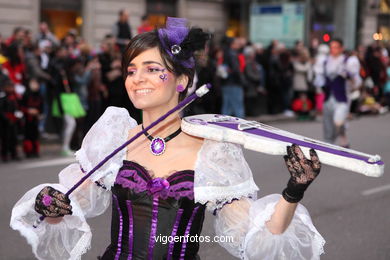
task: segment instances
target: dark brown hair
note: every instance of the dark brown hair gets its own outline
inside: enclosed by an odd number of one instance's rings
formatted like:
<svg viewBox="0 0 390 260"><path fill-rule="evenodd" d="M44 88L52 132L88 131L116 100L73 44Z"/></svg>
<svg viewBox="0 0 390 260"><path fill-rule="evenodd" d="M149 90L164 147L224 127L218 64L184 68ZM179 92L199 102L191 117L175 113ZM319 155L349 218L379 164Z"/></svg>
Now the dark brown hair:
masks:
<svg viewBox="0 0 390 260"><path fill-rule="evenodd" d="M194 76L195 68L187 68L178 62L172 59L163 47L159 39L157 31L152 31L136 35L135 37L131 39L125 50L123 54L122 61L122 74L125 81L127 77L127 69L130 62L136 57L143 52L149 49L157 47L158 48L164 64L168 71L174 74L176 77L183 76L183 75L188 77L188 83L185 90L179 94L179 101L181 101L185 98L188 88L192 86Z"/></svg>

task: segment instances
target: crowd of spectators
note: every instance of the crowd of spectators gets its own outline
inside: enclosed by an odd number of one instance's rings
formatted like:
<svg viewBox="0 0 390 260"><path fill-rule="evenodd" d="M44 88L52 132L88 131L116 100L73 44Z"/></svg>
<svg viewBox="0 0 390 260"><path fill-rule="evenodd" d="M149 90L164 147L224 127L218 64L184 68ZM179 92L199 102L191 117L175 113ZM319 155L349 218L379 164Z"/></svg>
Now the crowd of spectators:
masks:
<svg viewBox="0 0 390 260"><path fill-rule="evenodd" d="M131 29L127 22L128 14L122 10L111 34L106 35L98 48L94 48L77 34L76 30L70 30L62 40L57 39L45 22L40 23L38 35L33 35L30 31L20 27L15 28L13 34L6 38L0 38L0 115L1 155L3 161L20 159L17 146L20 141L26 157L39 157L39 137L48 138L54 133L61 137L63 154L68 155L78 148L84 135L103 112L107 106L118 106L127 108L133 118L140 122L141 113L132 106L124 87L121 64L121 52L131 34ZM291 50L276 40L266 47L248 42L245 38L225 38L220 41L212 40L206 47L205 51L197 54L196 76L193 89L205 83L211 83L214 87L211 93L193 104L185 113L189 114L202 113L220 113L242 117L281 113L289 117L295 116L303 120L311 119L321 114L324 95L322 89L313 85L316 75L316 71L324 65L329 49L326 44L313 44L308 48L298 41ZM348 57L354 56L360 61L360 76L363 82L360 88L351 90L351 113L357 114L378 113L385 113L390 103L390 70L388 49L377 42L369 46L359 46L357 50L348 52ZM137 33L153 30L146 15ZM69 108L65 100L74 106L78 108ZM68 109L75 110L67 114Z"/></svg>
<svg viewBox="0 0 390 260"><path fill-rule="evenodd" d="M257 116L261 114L283 114L288 117L298 116L299 119L313 119L322 113L322 107L324 100L323 88L314 84L319 72L323 70L329 55L329 44L316 44L315 40L309 48L305 46L298 40L293 48L286 48L284 44L275 40L268 46L264 47L260 44L253 44L242 38L235 38L224 41L209 57L213 62L211 68L215 71L217 86L220 86L221 108L217 108L216 112L221 111L226 114L232 114L239 117L248 116ZM360 87L349 90L349 99L352 114L358 115L370 113L385 113L390 104L389 95L390 81L389 50L378 41L369 46L359 46L357 50L345 51L346 59L356 60L362 83ZM230 93L233 87L236 92ZM231 98L235 99L233 104Z"/></svg>

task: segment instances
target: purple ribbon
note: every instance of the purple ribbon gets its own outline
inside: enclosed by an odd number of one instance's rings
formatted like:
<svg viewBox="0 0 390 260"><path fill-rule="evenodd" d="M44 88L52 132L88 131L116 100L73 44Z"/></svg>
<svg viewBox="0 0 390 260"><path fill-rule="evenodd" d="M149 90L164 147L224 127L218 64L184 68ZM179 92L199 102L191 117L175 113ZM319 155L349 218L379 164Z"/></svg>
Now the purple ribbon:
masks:
<svg viewBox="0 0 390 260"><path fill-rule="evenodd" d="M129 247L128 260L130 260L132 259L133 241L133 217L131 201L129 200L126 201L127 205L129 221L129 233L128 237L129 241Z"/></svg>
<svg viewBox="0 0 390 260"><path fill-rule="evenodd" d="M120 256L121 252L122 241L123 223L123 218L122 214L117 197L113 194L114 202L116 206L118 212L119 218L119 231L118 238L117 251L115 256L115 260L118 260Z"/></svg>
<svg viewBox="0 0 390 260"><path fill-rule="evenodd" d="M156 196L154 197L153 198L153 204L152 213L151 228L149 241L148 252L148 259L152 260L153 258L153 251L156 240L155 238L157 229L157 224L158 218L157 220L158 214L158 210L159 198L160 197Z"/></svg>
<svg viewBox="0 0 390 260"><path fill-rule="evenodd" d="M190 232L191 227L193 222L193 220L199 208L199 206L198 206L194 208L191 216L185 231L184 237L189 238L188 236ZM185 255L186 248L188 240L184 239L184 242L183 242L180 254L180 259L184 259Z"/></svg>
<svg viewBox="0 0 390 260"><path fill-rule="evenodd" d="M174 239L175 235L176 236L179 225L181 218L182 215L184 210L181 208L180 208L177 213L173 229L171 234L171 238ZM171 260L172 258L173 251L174 245L175 244L173 240L172 240L169 245L168 249L167 260Z"/></svg>

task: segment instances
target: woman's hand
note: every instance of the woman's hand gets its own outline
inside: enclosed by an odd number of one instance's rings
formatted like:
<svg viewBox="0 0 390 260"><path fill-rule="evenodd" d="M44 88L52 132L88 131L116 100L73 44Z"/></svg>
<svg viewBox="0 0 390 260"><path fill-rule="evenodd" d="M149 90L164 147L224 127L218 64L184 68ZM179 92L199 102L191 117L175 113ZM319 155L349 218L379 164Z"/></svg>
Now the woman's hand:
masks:
<svg viewBox="0 0 390 260"><path fill-rule="evenodd" d="M70 202L69 198L63 193L49 186L45 186L39 193L36 198L34 210L44 216L54 218L61 217L65 215L70 215L72 214Z"/></svg>
<svg viewBox="0 0 390 260"><path fill-rule="evenodd" d="M298 145L294 144L291 146L287 146L287 154L284 158L289 172L291 176L286 189L284 189L282 195L285 200L291 203L296 203L302 199L305 191L312 181L317 177L320 172L321 167L321 163L314 149L310 149L310 161L306 158Z"/></svg>
<svg viewBox="0 0 390 260"><path fill-rule="evenodd" d="M58 217L54 218L50 217L46 217L45 220L46 222L52 225L54 225L60 223L62 221L63 217Z"/></svg>

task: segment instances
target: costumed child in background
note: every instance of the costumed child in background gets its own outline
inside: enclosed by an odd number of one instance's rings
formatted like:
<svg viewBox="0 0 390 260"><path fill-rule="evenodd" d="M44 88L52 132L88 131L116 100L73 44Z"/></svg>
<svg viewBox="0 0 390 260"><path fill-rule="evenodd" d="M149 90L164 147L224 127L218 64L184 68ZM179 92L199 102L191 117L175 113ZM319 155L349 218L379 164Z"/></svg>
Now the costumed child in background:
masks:
<svg viewBox="0 0 390 260"><path fill-rule="evenodd" d="M10 159L14 160L18 160L20 159L17 152L17 141L18 123L23 115L21 111L19 111L19 106L17 98L15 91L14 83L9 80L4 82L4 89L5 96L0 98L0 117L1 137L1 153L2 159L5 163Z"/></svg>
<svg viewBox="0 0 390 260"><path fill-rule="evenodd" d="M302 92L298 95L300 96L293 101L292 106L293 111L297 114L298 118L298 120L304 120L311 119L311 117L310 112L311 112L313 108L313 104L311 100L310 100L305 92Z"/></svg>
<svg viewBox="0 0 390 260"><path fill-rule="evenodd" d="M275 194L256 199L258 188L253 179L252 172L245 159L240 145L195 137L181 131L182 119L178 110L194 78L195 66L194 51L204 48L208 35L198 28L187 28L185 19L168 17L166 27L138 35L131 39L123 55L122 70L128 96L135 107L142 110L142 124L137 124L124 108L109 107L88 132L76 157L77 161L60 172L58 184L42 184L28 191L13 207L10 225L26 237L38 259L78 259L90 248L92 233L86 219L103 214L112 201L111 242L103 254L101 260L134 259L199 259L198 251L201 244L197 239L201 234L206 209L214 213L215 235L230 237L234 240L219 243L230 253L242 259L319 259L325 242L314 226L306 209L299 203L308 187L320 173L321 164L315 151L311 148L308 160L297 145L287 146L288 153L285 157L287 184L281 195ZM90 176L85 174L101 163L114 149L118 152ZM65 194L82 177L87 177L86 181L69 196ZM167 243L158 242L158 237L174 237ZM38 225L34 224L40 215L47 217ZM117 148L130 140L135 140L121 150ZM189 237L189 239L176 239L176 237Z"/></svg>
<svg viewBox="0 0 390 260"><path fill-rule="evenodd" d="M26 158L35 157L39 157L40 144L39 141L39 122L42 115L43 109L43 98L40 93L40 89L39 82L33 78L28 81L28 90L24 93L21 106L24 114L25 119L24 124L24 135L23 148Z"/></svg>
<svg viewBox="0 0 390 260"><path fill-rule="evenodd" d="M358 113L361 114L381 114L387 111L387 109L381 106L381 104L376 101L374 95L370 92L372 92L371 89L366 88L362 88L361 95L359 99L358 106Z"/></svg>

